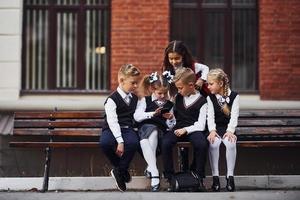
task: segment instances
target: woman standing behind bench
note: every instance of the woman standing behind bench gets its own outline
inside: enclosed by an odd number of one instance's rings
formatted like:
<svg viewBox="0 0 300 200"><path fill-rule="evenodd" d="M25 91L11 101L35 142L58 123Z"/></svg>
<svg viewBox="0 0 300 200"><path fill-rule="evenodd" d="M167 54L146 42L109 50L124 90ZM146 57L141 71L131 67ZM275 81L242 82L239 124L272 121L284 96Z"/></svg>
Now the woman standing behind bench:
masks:
<svg viewBox="0 0 300 200"><path fill-rule="evenodd" d="M237 127L239 112L239 96L236 92L229 90L229 80L227 76L221 68L211 70L208 74L208 87L212 94L207 97L208 109L208 128L210 133L207 138L210 143L209 148L209 154L211 169L212 169L213 183L212 187L213 191L220 191L219 172L218 166L219 158L219 148L222 141L226 147L227 174L226 177L227 182L226 189L229 191L234 191L235 187L233 174L235 165L236 157L236 142L237 138L235 134L235 128Z"/></svg>
<svg viewBox="0 0 300 200"><path fill-rule="evenodd" d="M137 89L140 73L139 69L131 64L126 64L121 67L118 73L118 79L119 85L116 91L115 91L109 96L105 102L105 122L100 140L100 146L107 157L113 166L111 172L111 176L115 179L117 188L121 191L126 191L126 184L132 180L128 171L129 165L133 158L135 153L139 146L139 137L133 129L133 115L137 106L138 98L133 92Z"/></svg>

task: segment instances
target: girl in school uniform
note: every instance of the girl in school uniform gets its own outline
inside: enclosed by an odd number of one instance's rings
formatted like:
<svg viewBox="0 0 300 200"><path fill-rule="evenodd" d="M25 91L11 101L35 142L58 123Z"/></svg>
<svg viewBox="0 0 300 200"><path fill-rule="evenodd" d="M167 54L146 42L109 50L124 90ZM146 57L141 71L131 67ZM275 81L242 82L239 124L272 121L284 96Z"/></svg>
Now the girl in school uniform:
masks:
<svg viewBox="0 0 300 200"><path fill-rule="evenodd" d="M219 172L218 164L219 160L219 148L221 143L225 144L226 149L226 153L227 171L226 178L227 182L226 189L229 191L235 191L234 175L234 171L236 158L236 142L237 138L235 134L235 130L237 126L239 113L239 97L238 93L230 90L229 85L229 80L227 76L222 69L217 68L212 70L208 74L208 87L211 93L207 98L208 107L208 111L207 118L208 124L209 134L207 138L209 142L209 153L210 163L212 171L213 181L212 187L213 191L220 191Z"/></svg>
<svg viewBox="0 0 300 200"><path fill-rule="evenodd" d="M209 71L209 67L203 64L196 62L193 58L188 48L182 41L174 40L169 43L165 50L164 56L163 67L163 71L170 71L172 75L175 75L175 71L179 68L189 68L193 70L193 71L196 75L196 89L200 90L201 94L206 97L210 92L209 91L207 87L206 81L207 79L207 75ZM171 87L171 91L170 92L172 98L176 95L177 91L176 86L175 88L174 83Z"/></svg>
<svg viewBox="0 0 300 200"><path fill-rule="evenodd" d="M150 75L146 75L142 81L142 87L146 90L150 89L153 93L151 95L141 98L138 102L137 108L134 114L134 118L138 123L140 140L140 144L143 154L148 166L144 173L146 177L151 178L151 191L155 192L160 190L160 181L159 172L156 163L156 155L159 135L161 135L173 126L174 122L170 119L174 116L170 111L173 106L172 102L168 100L168 96L169 86L172 80L172 76L169 72L165 72L161 75L158 75L156 71Z"/></svg>

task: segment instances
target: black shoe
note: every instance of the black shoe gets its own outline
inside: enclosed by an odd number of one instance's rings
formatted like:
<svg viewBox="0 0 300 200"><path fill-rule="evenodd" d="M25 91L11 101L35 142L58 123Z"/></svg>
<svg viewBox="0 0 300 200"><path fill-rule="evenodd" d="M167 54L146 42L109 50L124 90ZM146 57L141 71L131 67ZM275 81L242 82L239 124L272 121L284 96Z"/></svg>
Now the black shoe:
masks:
<svg viewBox="0 0 300 200"><path fill-rule="evenodd" d="M160 188L160 183L157 184L152 186L151 184L151 191L154 192L158 192ZM151 179L156 178L154 179L158 179L161 177L157 176L153 176L152 178L151 176Z"/></svg>
<svg viewBox="0 0 300 200"><path fill-rule="evenodd" d="M154 192L158 192L160 189L160 182L159 184L152 186L151 187L151 191Z"/></svg>
<svg viewBox="0 0 300 200"><path fill-rule="evenodd" d="M231 192L235 191L235 187L234 178L233 176L229 176L228 178L226 177L227 182L226 189Z"/></svg>
<svg viewBox="0 0 300 200"><path fill-rule="evenodd" d="M151 176L151 172L146 169L144 171L144 176L147 178L151 178L152 174Z"/></svg>
<svg viewBox="0 0 300 200"><path fill-rule="evenodd" d="M200 178L199 181L199 191L202 192L206 192L207 191L203 181L203 178Z"/></svg>
<svg viewBox="0 0 300 200"><path fill-rule="evenodd" d="M112 169L110 173L111 173L111 176L115 179L116 185L119 190L123 192L126 191L126 185L123 177L117 169Z"/></svg>
<svg viewBox="0 0 300 200"><path fill-rule="evenodd" d="M213 191L218 192L220 191L220 185L219 176L213 176L213 183L211 187Z"/></svg>
<svg viewBox="0 0 300 200"><path fill-rule="evenodd" d="M127 183L131 182L132 178L129 172L127 171L126 171L123 176L125 182Z"/></svg>

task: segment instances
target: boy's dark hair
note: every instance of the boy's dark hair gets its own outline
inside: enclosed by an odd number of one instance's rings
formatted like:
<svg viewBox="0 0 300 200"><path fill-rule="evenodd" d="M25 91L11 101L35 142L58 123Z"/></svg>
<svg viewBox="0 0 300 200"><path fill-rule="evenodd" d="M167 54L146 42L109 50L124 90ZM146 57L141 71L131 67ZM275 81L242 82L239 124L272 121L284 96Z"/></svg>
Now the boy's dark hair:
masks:
<svg viewBox="0 0 300 200"><path fill-rule="evenodd" d="M192 69L194 72L194 65L195 61L192 56L189 50L185 44L181 41L176 40L172 41L171 41L166 48L164 53L163 70L161 71L171 71L172 74L175 74L175 71L173 67L169 61L168 54L171 53L177 53L182 56L182 65L183 67Z"/></svg>

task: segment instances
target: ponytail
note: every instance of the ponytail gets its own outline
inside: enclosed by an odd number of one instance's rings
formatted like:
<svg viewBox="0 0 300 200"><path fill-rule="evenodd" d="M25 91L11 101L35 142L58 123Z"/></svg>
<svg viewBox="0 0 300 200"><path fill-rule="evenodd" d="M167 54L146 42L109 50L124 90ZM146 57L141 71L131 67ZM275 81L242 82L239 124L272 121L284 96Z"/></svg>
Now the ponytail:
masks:
<svg viewBox="0 0 300 200"><path fill-rule="evenodd" d="M209 71L208 76L212 78L212 79L218 81L220 84L221 82L223 83L222 87L223 89L223 93L222 97L218 102L221 108L221 110L226 116L230 116L231 112L231 109L229 105L230 99L228 95L229 85L229 80L227 75L222 69L218 68L217 68Z"/></svg>
<svg viewBox="0 0 300 200"><path fill-rule="evenodd" d="M224 90L224 97L227 99L229 99L228 95L229 85L229 81L227 75L224 73L225 74L224 77L223 83L225 84L223 84ZM222 108L223 113L228 116L230 116L231 112L231 110L226 100L225 100L224 104Z"/></svg>

